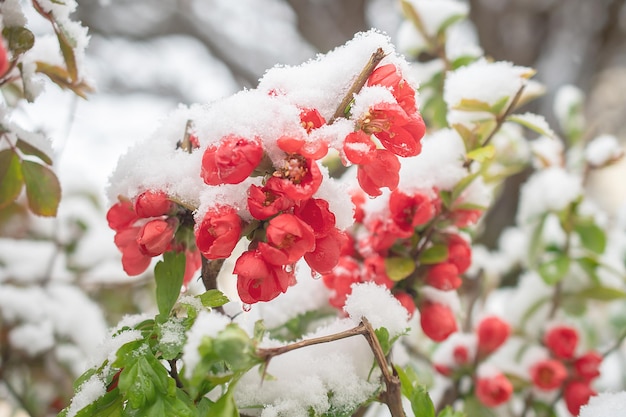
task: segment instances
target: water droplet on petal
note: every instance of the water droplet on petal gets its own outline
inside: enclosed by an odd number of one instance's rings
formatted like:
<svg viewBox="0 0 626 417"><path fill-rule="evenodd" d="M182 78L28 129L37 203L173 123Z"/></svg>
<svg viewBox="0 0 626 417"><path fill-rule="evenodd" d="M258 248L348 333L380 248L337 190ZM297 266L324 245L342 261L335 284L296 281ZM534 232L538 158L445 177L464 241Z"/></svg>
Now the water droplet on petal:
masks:
<svg viewBox="0 0 626 417"><path fill-rule="evenodd" d="M245 312L249 312L251 310L252 306L250 304L244 303L243 302L242 307L243 311Z"/></svg>
<svg viewBox="0 0 626 417"><path fill-rule="evenodd" d="M293 272L293 266L290 264L284 267L285 272L289 273Z"/></svg>
<svg viewBox="0 0 626 417"><path fill-rule="evenodd" d="M312 270L311 271L311 276L314 280L318 280L322 278L322 274L319 273L319 272Z"/></svg>

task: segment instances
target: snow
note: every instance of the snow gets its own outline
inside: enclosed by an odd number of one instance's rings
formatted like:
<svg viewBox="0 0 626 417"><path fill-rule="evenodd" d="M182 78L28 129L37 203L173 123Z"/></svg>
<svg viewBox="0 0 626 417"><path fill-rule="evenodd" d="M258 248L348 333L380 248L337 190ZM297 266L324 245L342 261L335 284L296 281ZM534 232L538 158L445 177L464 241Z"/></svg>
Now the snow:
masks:
<svg viewBox="0 0 626 417"><path fill-rule="evenodd" d="M522 187L521 192L521 199L518 210L517 217L518 224L525 224L537 220L540 215L549 211L557 212L563 209L582 195L583 190L580 178L576 177L559 167L551 167L535 173Z"/></svg>
<svg viewBox="0 0 626 417"><path fill-rule="evenodd" d="M310 407L317 415L336 410L342 412L350 411L368 398L379 388L378 379L379 372L374 371L368 380L368 375L374 361L370 347L363 336L354 336L349 338L302 348L274 357L269 364L267 372L271 379L261 380L261 375L258 369L253 369L240 380L235 390L235 399L242 413L264 417L284 416L308 417ZM353 319L336 320L331 324L305 336L306 339L334 334L354 327ZM275 347L277 343L268 341L263 347ZM262 410L250 408L259 404L266 404Z"/></svg>
<svg viewBox="0 0 626 417"><path fill-rule="evenodd" d="M583 102L585 97L581 89L573 85L567 84L559 88L556 93L553 105L553 111L562 128L567 125L580 126L585 122L581 119Z"/></svg>
<svg viewBox="0 0 626 417"><path fill-rule="evenodd" d="M48 320L37 323L28 323L17 326L10 330L9 337L9 342L13 348L24 351L30 356L34 356L52 348L55 342L52 323Z"/></svg>
<svg viewBox="0 0 626 417"><path fill-rule="evenodd" d="M581 408L579 415L579 417L620 417L626 415L626 391L619 392L604 392L590 398L589 403Z"/></svg>
<svg viewBox="0 0 626 417"><path fill-rule="evenodd" d="M471 64L463 67L447 74L444 90L444 99L451 109L460 103L462 99L469 99L478 100L493 105L499 100L507 96L510 101L525 83L525 78L532 74L532 69L514 65L506 61L489 62L483 58Z"/></svg>
<svg viewBox="0 0 626 417"><path fill-rule="evenodd" d="M106 393L106 387L102 379L101 380L97 374L91 377L80 386L72 399L66 415L68 417L73 417L81 410L102 396Z"/></svg>
<svg viewBox="0 0 626 417"><path fill-rule="evenodd" d="M348 296L343 310L356 322L359 322L363 316L369 321L374 329L378 329L383 327L387 329L391 338L400 335L406 331L408 327L408 314L406 310L386 287L370 283L356 284L352 285L352 293Z"/></svg>
<svg viewBox="0 0 626 417"><path fill-rule="evenodd" d="M3 27L9 27L24 26L26 23L26 19L20 5L20 0L6 0L0 4L0 14Z"/></svg>
<svg viewBox="0 0 626 417"><path fill-rule="evenodd" d="M469 12L469 5L463 2L455 0L407 0L415 9L426 31L427 36L434 37L440 31L443 24L451 18L467 16Z"/></svg>
<svg viewBox="0 0 626 417"><path fill-rule="evenodd" d="M564 145L560 140L546 136L542 136L530 142L530 149L533 156L532 161L534 168L543 168L553 166L562 166L564 163Z"/></svg>
<svg viewBox="0 0 626 417"><path fill-rule="evenodd" d="M187 333L187 342L184 347L182 359L185 364L185 377L190 379L193 374L194 369L201 360L200 352L198 350L203 338L208 337L215 337L231 322L230 318L214 310L208 312L205 310L199 313L193 325Z"/></svg>
<svg viewBox="0 0 626 417"><path fill-rule="evenodd" d="M616 137L612 135L600 135L591 141L585 148L585 159L592 167L600 167L617 159L623 156L624 152Z"/></svg>

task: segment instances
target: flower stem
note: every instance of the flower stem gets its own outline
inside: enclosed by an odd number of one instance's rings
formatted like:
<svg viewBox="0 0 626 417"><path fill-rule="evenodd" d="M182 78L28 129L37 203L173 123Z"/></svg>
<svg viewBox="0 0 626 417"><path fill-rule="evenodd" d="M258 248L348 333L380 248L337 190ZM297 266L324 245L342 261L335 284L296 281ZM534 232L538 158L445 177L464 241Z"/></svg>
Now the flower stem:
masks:
<svg viewBox="0 0 626 417"><path fill-rule="evenodd" d="M353 99L354 95L360 91L367 81L369 77L380 62L385 56L385 54L382 48L378 48L372 55L350 88L337 108L332 118L328 122L328 124L332 124L337 119L344 116L346 108L347 108Z"/></svg>

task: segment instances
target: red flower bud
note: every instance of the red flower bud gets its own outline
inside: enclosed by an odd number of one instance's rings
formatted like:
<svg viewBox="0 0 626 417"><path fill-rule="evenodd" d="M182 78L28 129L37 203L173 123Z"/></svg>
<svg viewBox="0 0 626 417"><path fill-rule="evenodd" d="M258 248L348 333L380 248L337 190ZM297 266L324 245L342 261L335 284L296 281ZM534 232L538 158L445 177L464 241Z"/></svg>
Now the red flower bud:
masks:
<svg viewBox="0 0 626 417"><path fill-rule="evenodd" d="M480 354L485 355L493 353L496 350L508 339L511 330L509 324L498 317L494 316L490 316L485 318L479 323L476 331L478 339L478 350Z"/></svg>
<svg viewBox="0 0 626 417"><path fill-rule="evenodd" d="M394 296L407 311L410 319L414 315L416 308L414 301L412 296L407 293L402 291L394 292Z"/></svg>
<svg viewBox="0 0 626 417"><path fill-rule="evenodd" d="M425 282L432 287L445 291L450 291L456 289L461 286L462 282L461 278L459 276L457 268L454 264L446 262L441 263L429 266Z"/></svg>
<svg viewBox="0 0 626 417"><path fill-rule="evenodd" d="M323 274L332 270L337 264L343 248L348 238L345 234L334 227L326 236L316 239L314 249L304 255L305 260L312 270L316 271Z"/></svg>
<svg viewBox="0 0 626 417"><path fill-rule="evenodd" d="M539 388L547 391L556 389L560 387L567 377L567 370L561 362L553 359L547 359L535 363L530 369L530 375L533 383Z"/></svg>
<svg viewBox="0 0 626 417"><path fill-rule="evenodd" d="M574 356L578 341L578 333L575 328L567 326L555 326L546 333L544 337L544 342L545 344L557 358L564 359L572 359Z"/></svg>
<svg viewBox="0 0 626 417"><path fill-rule="evenodd" d="M446 339L457 330L457 324L453 312L445 305L433 302L425 302L420 308L420 323L425 335L437 342L440 342Z"/></svg>
<svg viewBox="0 0 626 417"><path fill-rule="evenodd" d="M138 217L143 218L158 217L169 213L173 204L168 198L167 194L162 191L154 191L150 190L144 192L137 197L134 207Z"/></svg>
<svg viewBox="0 0 626 417"><path fill-rule="evenodd" d="M7 51L4 44L3 40L0 38L0 77L2 77L6 74L9 69L10 65L10 62Z"/></svg>
<svg viewBox="0 0 626 417"><path fill-rule="evenodd" d="M570 413L574 416L578 416L581 407L587 404L591 396L597 395L587 382L574 381L567 384L563 392L563 397Z"/></svg>
<svg viewBox="0 0 626 417"><path fill-rule="evenodd" d="M208 211L199 226L195 228L196 244L202 255L209 259L223 259L229 256L239 240L242 228L241 220L232 207L218 207Z"/></svg>
<svg viewBox="0 0 626 417"><path fill-rule="evenodd" d="M250 139L234 135L229 135L221 139L220 145L214 145L207 148L203 155L201 171L201 176L206 184L210 185L233 184L241 183L251 174L258 165L263 157L263 149L260 140L256 138Z"/></svg>
<svg viewBox="0 0 626 417"><path fill-rule="evenodd" d="M476 382L476 396L478 400L488 407L495 407L503 404L508 401L511 396L513 391L513 387L510 381L502 374L500 373L489 377L479 377Z"/></svg>
<svg viewBox="0 0 626 417"><path fill-rule="evenodd" d="M237 289L241 301L248 304L252 304L261 301L270 301L280 294L285 292L289 286L295 284L295 279L292 273L288 273L281 267L272 265L266 262L259 251L246 251L236 261L233 273L237 276Z"/></svg>
<svg viewBox="0 0 626 417"><path fill-rule="evenodd" d="M600 375L599 368L603 359L601 355L595 351L591 351L579 357L574 361L574 365L575 375L585 381L590 381Z"/></svg>
<svg viewBox="0 0 626 417"><path fill-rule="evenodd" d="M170 246L177 228L177 219L164 220L160 219L156 219L148 222L141 227L137 236L137 242L143 254L153 257L163 254Z"/></svg>
<svg viewBox="0 0 626 417"><path fill-rule="evenodd" d="M470 244L464 239L457 235L448 235L448 261L454 264L457 268L459 274L463 274L468 269L471 264L471 256L472 254Z"/></svg>

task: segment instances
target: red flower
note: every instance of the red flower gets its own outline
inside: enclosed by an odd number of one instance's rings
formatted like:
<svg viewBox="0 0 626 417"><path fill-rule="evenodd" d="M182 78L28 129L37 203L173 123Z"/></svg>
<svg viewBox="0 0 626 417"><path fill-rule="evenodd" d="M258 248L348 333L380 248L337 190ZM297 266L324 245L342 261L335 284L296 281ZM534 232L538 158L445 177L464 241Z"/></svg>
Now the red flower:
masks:
<svg viewBox="0 0 626 417"><path fill-rule="evenodd" d="M564 359L572 359L574 356L578 341L578 333L575 328L567 326L557 326L550 329L544 336L544 343L552 352L557 358Z"/></svg>
<svg viewBox="0 0 626 417"><path fill-rule="evenodd" d="M142 226L137 236L137 242L142 253L152 257L163 254L170 246L178 225L178 221L174 218L169 220L157 219L149 221Z"/></svg>
<svg viewBox="0 0 626 417"><path fill-rule="evenodd" d="M285 292L289 286L295 284L295 279L292 273L288 273L281 267L275 266L266 262L259 251L246 251L236 261L233 273L237 275L237 289L241 301L248 304L252 304L261 301L270 301L280 294Z"/></svg>
<svg viewBox="0 0 626 417"><path fill-rule="evenodd" d="M322 181L322 176L319 168L317 164L313 159L309 159L297 154L289 154L285 159L282 167L276 170L273 175L273 179L272 183L268 182L266 186L279 194L285 195L292 200L297 201L305 200L311 197L318 189Z"/></svg>
<svg viewBox="0 0 626 417"><path fill-rule="evenodd" d="M482 210L478 209L457 209L452 212L450 217L456 226L460 228L464 228L476 223L480 218L483 212Z"/></svg>
<svg viewBox="0 0 626 417"><path fill-rule="evenodd" d="M312 228L316 238L324 237L335 228L335 215L330 211L328 201L321 199L315 199L311 198L300 203L300 205L295 208L294 213L298 218L302 220Z"/></svg>
<svg viewBox="0 0 626 417"><path fill-rule="evenodd" d="M306 158L315 160L320 159L326 155L328 151L328 144L324 141L319 140L315 141L308 141L301 139L288 136L283 136L277 139L277 143L280 149L289 154L299 154Z"/></svg>
<svg viewBox="0 0 626 417"><path fill-rule="evenodd" d="M309 133L314 129L318 128L325 124L326 122L323 116L315 109L303 109L300 113L301 124L304 129Z"/></svg>
<svg viewBox="0 0 626 417"><path fill-rule="evenodd" d="M202 254L208 259L221 259L229 257L241 236L242 224L241 220L232 207L217 207L208 211L201 223L195 230L196 241L196 245Z"/></svg>
<svg viewBox="0 0 626 417"><path fill-rule="evenodd" d="M470 360L469 350L468 350L467 346L462 345L458 345L454 347L453 352L453 358L456 364L461 366L464 365L469 364Z"/></svg>
<svg viewBox="0 0 626 417"><path fill-rule="evenodd" d="M152 258L142 252L137 242L137 238L140 228L141 227L131 227L118 231L115 236L114 242L122 254L122 265L125 272L131 276L138 275L144 272L149 266Z"/></svg>
<svg viewBox="0 0 626 417"><path fill-rule="evenodd" d="M185 250L186 259L185 270L184 274L183 285L187 286L193 277L196 272L200 269L202 262L202 258L200 252L197 250Z"/></svg>
<svg viewBox="0 0 626 417"><path fill-rule="evenodd" d="M410 294L402 291L394 292L394 296L407 311L410 319L414 315L416 308L413 298Z"/></svg>
<svg viewBox="0 0 626 417"><path fill-rule="evenodd" d="M486 407L496 407L508 401L511 396L513 391L513 387L510 381L502 374L500 373L489 377L479 377L476 382L476 396Z"/></svg>
<svg viewBox="0 0 626 417"><path fill-rule="evenodd" d="M384 187L394 190L397 186L399 182L399 175L400 163L395 155L389 151L384 149L376 149L374 153L374 157L369 163L358 166L357 177L360 187L369 195L375 197L383 193L379 190Z"/></svg>
<svg viewBox="0 0 626 417"><path fill-rule="evenodd" d="M457 331L457 324L454 315L448 306L439 303L427 301L420 308L420 323L423 331L429 338L437 342L441 342L448 338L453 333Z"/></svg>
<svg viewBox="0 0 626 417"><path fill-rule="evenodd" d="M393 221L408 237L412 235L416 226L424 225L434 217L435 210L431 202L430 198L425 195L420 193L416 193L412 195L408 195L396 189L392 191L389 200L389 207Z"/></svg>
<svg viewBox="0 0 626 417"><path fill-rule="evenodd" d="M354 205L355 210L354 213L354 217L355 223L363 223L365 216L365 212L363 207L366 201L366 195L360 189L355 189L350 192L351 200Z"/></svg>
<svg viewBox="0 0 626 417"><path fill-rule="evenodd" d="M417 111L415 103L415 91L401 76L396 68L394 64L386 64L375 69L368 79L367 86L380 85L390 88L399 105L409 114L411 114Z"/></svg>
<svg viewBox="0 0 626 417"><path fill-rule="evenodd" d="M162 191L155 191L149 190L140 194L135 201L134 209L138 217L143 218L157 217L168 214L174 204L168 199L167 194Z"/></svg>
<svg viewBox="0 0 626 417"><path fill-rule="evenodd" d="M269 186L261 187L252 184L248 191L248 197L247 201L249 211L253 217L260 220L264 220L277 214L280 212L288 210L293 206L294 202L290 199L287 196L275 193ZM268 185L273 179L275 178L270 178Z"/></svg>
<svg viewBox="0 0 626 417"><path fill-rule="evenodd" d="M363 273L364 277L364 281L369 281L374 282L379 285L383 285L389 289L393 288L394 283L389 277L386 272L385 260L382 256L375 254L375 255L368 257L364 260L364 271Z"/></svg>
<svg viewBox="0 0 626 417"><path fill-rule="evenodd" d="M305 253L314 249L315 245L315 237L312 228L294 215L285 213L275 217L270 220L266 231L267 243L263 242L259 243L259 249L265 260L274 265L284 265L294 263L300 259Z"/></svg>
<svg viewBox="0 0 626 417"><path fill-rule="evenodd" d="M304 259L311 268L313 270L323 274L332 270L337 264L342 253L342 249L345 245L347 240L346 234L334 228L325 236L315 240L315 248L304 255Z"/></svg>
<svg viewBox="0 0 626 417"><path fill-rule="evenodd" d="M578 416L581 407L587 404L591 396L593 396L597 394L590 386L587 382L574 381L567 384L563 392L563 396L567 407L570 413L574 416Z"/></svg>
<svg viewBox="0 0 626 417"><path fill-rule="evenodd" d="M448 235L448 257L447 261L453 264L457 267L459 274L462 274L468 269L471 264L471 247L467 241L458 235Z"/></svg>
<svg viewBox="0 0 626 417"><path fill-rule="evenodd" d="M359 131L349 133L344 140L343 147L343 151L348 161L354 164L368 164L375 156L376 145L372 140L369 134L368 134L359 129Z"/></svg>
<svg viewBox="0 0 626 417"><path fill-rule="evenodd" d="M374 134L385 148L399 156L405 157L416 156L421 152L421 140L425 132L425 126L423 121L417 113L411 118L398 104L386 103L379 103L370 109L360 122L361 128L366 134Z"/></svg>
<svg viewBox="0 0 626 417"><path fill-rule="evenodd" d="M535 363L530 369L530 375L533 383L539 388L547 391L556 389L560 387L567 377L567 370L561 362L553 359L547 359Z"/></svg>
<svg viewBox="0 0 626 417"><path fill-rule="evenodd" d="M360 266L352 257L344 256L339 258L337 265L329 273L323 273L323 281L326 286L333 291L329 300L329 303L336 308L342 308L345 304L346 298L352 291L351 286L355 283L361 282L360 277Z"/></svg>
<svg viewBox="0 0 626 417"><path fill-rule="evenodd" d="M429 285L443 291L450 291L459 288L463 282L459 276L457 267L451 263L445 262L429 266L425 282Z"/></svg>
<svg viewBox="0 0 626 417"><path fill-rule="evenodd" d="M2 77L6 74L10 67L10 62L7 51L5 47L4 43L0 37L0 77Z"/></svg>
<svg viewBox="0 0 626 417"><path fill-rule="evenodd" d="M575 375L585 381L590 381L600 375L599 368L603 359L601 355L594 351L591 351L577 358L574 362L574 367Z"/></svg>
<svg viewBox="0 0 626 417"><path fill-rule="evenodd" d="M228 135L222 139L218 146L213 145L207 148L203 155L201 171L201 176L206 184L210 185L233 184L239 183L246 179L254 170L257 167L263 156L263 149L260 140L256 138L250 139L234 135Z"/></svg>
<svg viewBox="0 0 626 417"><path fill-rule="evenodd" d="M496 316L490 316L485 318L479 323L476 331L478 339L478 351L483 355L487 355L492 353L500 347L508 338L511 331L509 324Z"/></svg>
<svg viewBox="0 0 626 417"><path fill-rule="evenodd" d="M129 200L124 199L111 206L107 213L106 217L109 227L115 231L119 231L128 227L138 220L138 217L134 210L133 205Z"/></svg>

